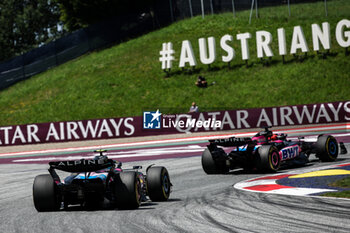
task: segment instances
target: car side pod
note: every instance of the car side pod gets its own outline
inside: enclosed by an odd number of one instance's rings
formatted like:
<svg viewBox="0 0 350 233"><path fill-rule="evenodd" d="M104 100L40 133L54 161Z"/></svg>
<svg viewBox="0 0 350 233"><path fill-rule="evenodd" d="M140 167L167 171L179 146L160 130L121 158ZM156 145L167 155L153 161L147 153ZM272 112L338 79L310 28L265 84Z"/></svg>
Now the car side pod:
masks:
<svg viewBox="0 0 350 233"><path fill-rule="evenodd" d="M323 162L331 162L336 160L339 152L338 144L336 139L332 136L328 135L323 135L321 136L320 136L315 144L316 157L317 157Z"/></svg>

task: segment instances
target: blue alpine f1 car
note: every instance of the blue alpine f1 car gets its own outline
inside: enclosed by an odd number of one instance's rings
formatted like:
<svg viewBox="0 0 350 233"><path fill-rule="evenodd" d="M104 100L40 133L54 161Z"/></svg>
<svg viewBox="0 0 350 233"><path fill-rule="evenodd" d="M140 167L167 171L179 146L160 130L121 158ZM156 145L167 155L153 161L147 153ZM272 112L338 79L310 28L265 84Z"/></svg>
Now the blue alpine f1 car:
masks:
<svg viewBox="0 0 350 233"><path fill-rule="evenodd" d="M246 169L259 170L265 172L276 172L283 165L288 165L295 164L299 165L308 163L310 154L313 154L322 161L327 162L336 161L339 151L339 144L342 155L347 153L345 146L342 142L338 143L336 139L330 135L319 135L318 138L305 138L301 137L294 141L287 139L287 134L274 134L268 127L251 138L238 138L234 137L223 139L208 140L210 143L204 151L202 155L202 166L204 171L208 174L218 174L226 173L230 170L237 168L242 168ZM223 147L233 147L229 154L224 151Z"/></svg>
<svg viewBox="0 0 350 233"><path fill-rule="evenodd" d="M33 199L35 208L39 211L56 211L62 207L67 209L69 205L77 205L88 206L100 208L106 199L116 207L120 209L135 209L139 207L141 203L148 200L147 196L153 201L167 201L170 194L172 185L170 181L170 177L165 167L149 165L146 171L146 175L139 171L143 167L139 166L135 166L131 169L122 169L122 163L114 160L110 159L104 154L105 150L98 150L98 155L91 159L85 159L70 161L49 162L49 174L40 175L36 176L33 186ZM57 173L55 169L72 173L63 180L61 180Z"/></svg>

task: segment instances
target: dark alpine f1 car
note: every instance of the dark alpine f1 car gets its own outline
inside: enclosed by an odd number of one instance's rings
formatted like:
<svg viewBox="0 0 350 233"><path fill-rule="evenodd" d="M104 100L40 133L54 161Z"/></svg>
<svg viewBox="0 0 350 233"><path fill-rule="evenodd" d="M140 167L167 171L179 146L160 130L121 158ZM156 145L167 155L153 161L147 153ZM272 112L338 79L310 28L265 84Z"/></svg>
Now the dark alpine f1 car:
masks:
<svg viewBox="0 0 350 233"><path fill-rule="evenodd" d="M288 140L286 134L275 134L266 127L265 130L258 133L253 138L238 138L234 137L223 139L208 140L210 143L204 151L202 155L202 166L204 171L208 174L218 174L226 173L230 170L237 168L242 168L246 169L259 170L265 172L275 172L283 165L297 164L299 165L308 163L310 154L315 154L320 160L325 162L330 161L335 161L339 153L338 142L333 136L327 135L319 135L318 138L309 138L299 137L296 141ZM347 154L346 149L342 141L340 144L341 153ZM233 147L233 149L227 154L222 147Z"/></svg>
<svg viewBox="0 0 350 233"><path fill-rule="evenodd" d="M36 176L33 186L33 195L34 205L37 211L54 211L58 210L62 207L66 208L70 205L74 205L79 204L85 206L101 207L106 198L113 205L120 209L137 209L143 201L148 201L147 196L153 201L167 201L171 191L171 184L168 172L165 167L149 165L146 170L146 174L140 173L141 166L135 166L131 169L121 169L122 163L114 160L110 159L104 154L105 150L98 150L98 155L91 159L84 159L72 161L49 162L49 174L40 175ZM72 173L62 181L56 172L56 169Z"/></svg>

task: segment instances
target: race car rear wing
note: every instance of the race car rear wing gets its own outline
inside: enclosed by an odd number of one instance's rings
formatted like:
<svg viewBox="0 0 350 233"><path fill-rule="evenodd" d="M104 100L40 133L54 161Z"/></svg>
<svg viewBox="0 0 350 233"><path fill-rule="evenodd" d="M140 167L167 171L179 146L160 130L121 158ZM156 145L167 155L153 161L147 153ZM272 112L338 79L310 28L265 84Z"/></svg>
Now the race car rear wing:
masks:
<svg viewBox="0 0 350 233"><path fill-rule="evenodd" d="M231 138L219 139L209 140L210 144L210 145L214 146L231 147L242 146L251 143L255 143L250 139L252 138L247 137L239 138L233 137L229 137Z"/></svg>
<svg viewBox="0 0 350 233"><path fill-rule="evenodd" d="M65 161L49 162L50 168L51 169L56 169L68 172L73 172L71 173L79 172L77 173L84 172L88 172L97 171L106 168L110 167L115 166L115 161L111 159L97 159L99 160L93 159L89 160L81 159L82 160Z"/></svg>

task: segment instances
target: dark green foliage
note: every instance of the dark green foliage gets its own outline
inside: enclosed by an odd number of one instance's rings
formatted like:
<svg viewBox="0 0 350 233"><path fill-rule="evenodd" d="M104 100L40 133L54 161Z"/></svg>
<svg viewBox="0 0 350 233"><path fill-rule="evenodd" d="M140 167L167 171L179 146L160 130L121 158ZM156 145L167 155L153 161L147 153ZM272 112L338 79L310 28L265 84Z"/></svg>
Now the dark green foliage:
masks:
<svg viewBox="0 0 350 233"><path fill-rule="evenodd" d="M58 4L54 1L48 0L7 0L5 1L0 1L0 61L5 60L29 50L57 37L62 32L58 32L59 14Z"/></svg>
<svg viewBox="0 0 350 233"><path fill-rule="evenodd" d="M153 2L153 0L57 0L60 6L62 16L61 18L68 30L72 31L100 21L108 18L124 16L128 16L137 15L145 11L148 11L149 7Z"/></svg>

